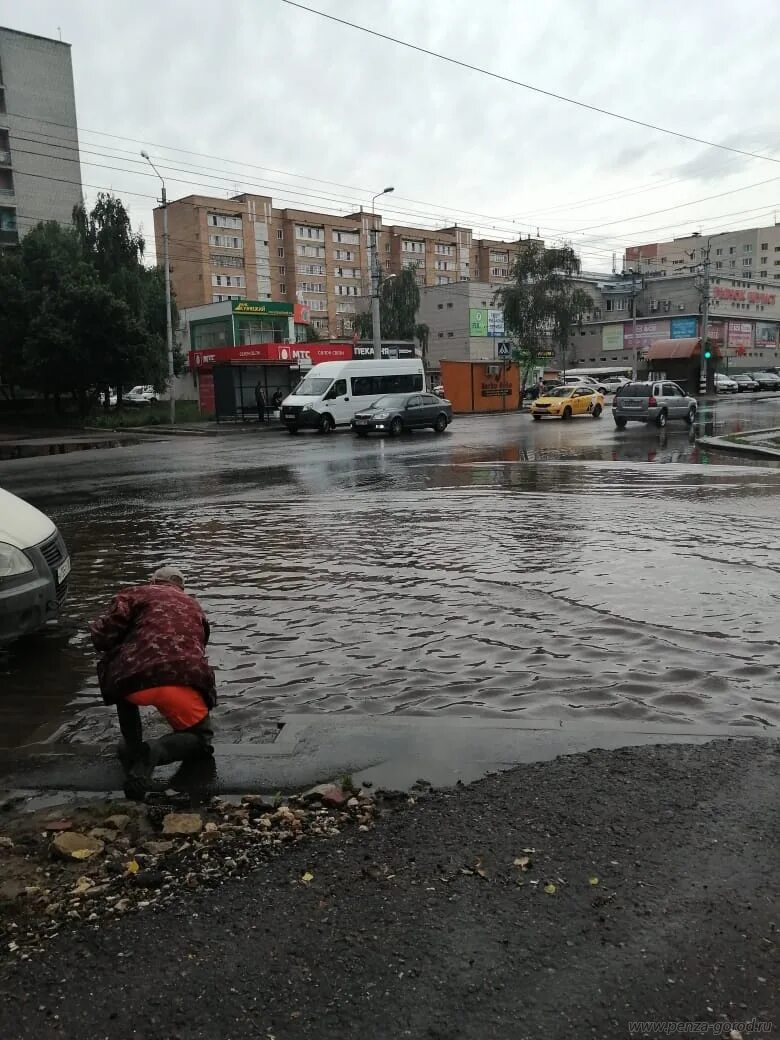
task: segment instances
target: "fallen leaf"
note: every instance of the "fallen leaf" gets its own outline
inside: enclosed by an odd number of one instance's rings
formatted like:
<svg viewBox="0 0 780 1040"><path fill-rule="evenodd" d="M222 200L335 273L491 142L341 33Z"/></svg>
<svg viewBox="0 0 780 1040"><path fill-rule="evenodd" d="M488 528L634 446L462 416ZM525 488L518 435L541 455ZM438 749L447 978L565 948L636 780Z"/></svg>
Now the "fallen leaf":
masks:
<svg viewBox="0 0 780 1040"><path fill-rule="evenodd" d="M127 864L126 869L127 873L133 874L137 874L140 868L138 862L134 859Z"/></svg>
<svg viewBox="0 0 780 1040"><path fill-rule="evenodd" d="M70 854L72 859L79 860L85 860L91 857L94 853L92 849L83 848L75 850Z"/></svg>
<svg viewBox="0 0 780 1040"><path fill-rule="evenodd" d="M550 882L544 885L544 889L543 889L546 894L552 895L556 893L557 888L555 884Z"/></svg>
<svg viewBox="0 0 780 1040"><path fill-rule="evenodd" d="M474 872L483 879L487 878L487 874L482 865L482 861L479 857L476 861L474 868Z"/></svg>
<svg viewBox="0 0 780 1040"><path fill-rule="evenodd" d="M533 854L539 851L534 848L523 848L522 852L530 854Z"/></svg>
<svg viewBox="0 0 780 1040"><path fill-rule="evenodd" d="M529 869L530 861L530 857L527 855L515 858L513 865L519 867L523 870Z"/></svg>
<svg viewBox="0 0 780 1040"><path fill-rule="evenodd" d="M589 879L589 884L592 886L597 886L599 883L599 878L596 876L591 876Z"/></svg>
<svg viewBox="0 0 780 1040"><path fill-rule="evenodd" d="M308 885L312 881L314 880L314 875L308 871L303 874L301 878L301 882Z"/></svg>

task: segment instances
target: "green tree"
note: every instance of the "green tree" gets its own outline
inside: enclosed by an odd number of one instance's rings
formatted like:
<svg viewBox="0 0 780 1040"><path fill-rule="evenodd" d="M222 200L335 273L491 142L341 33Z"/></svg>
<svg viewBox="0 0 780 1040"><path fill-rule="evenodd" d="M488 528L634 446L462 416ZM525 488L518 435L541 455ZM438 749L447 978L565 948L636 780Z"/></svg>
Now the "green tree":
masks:
<svg viewBox="0 0 780 1040"><path fill-rule="evenodd" d="M105 390L110 385L116 386L119 402L123 384L136 382L153 384L159 391L165 385L167 376L166 341L166 310L163 269L144 267L145 240L141 234L133 231L129 217L121 199L106 193L100 193L92 210L87 212L82 204L74 209L73 220L84 257L93 267L101 284L126 305L131 319L114 330L115 338L123 330L123 339L114 338L106 343ZM175 328L177 322L176 303L172 301L172 320Z"/></svg>
<svg viewBox="0 0 780 1040"><path fill-rule="evenodd" d="M410 265L398 275L387 278L380 278L379 288L381 333L384 340L411 340L415 338L416 317L420 302L420 293L416 278L415 268ZM373 332L371 310L356 315L356 323L361 339L372 339Z"/></svg>
<svg viewBox="0 0 780 1040"><path fill-rule="evenodd" d="M512 282L498 290L493 300L503 308L505 326L514 339L513 360L519 364L524 388L531 372L551 350L556 351L565 369L569 341L575 327L581 326L584 314L594 306L591 298L574 283L581 263L570 246L544 248L533 242L520 243L512 269Z"/></svg>
<svg viewBox="0 0 780 1040"><path fill-rule="evenodd" d="M415 325L414 334L414 338L419 342L421 356L424 368L427 372L427 367L428 348L430 336L430 327L425 323L419 323Z"/></svg>

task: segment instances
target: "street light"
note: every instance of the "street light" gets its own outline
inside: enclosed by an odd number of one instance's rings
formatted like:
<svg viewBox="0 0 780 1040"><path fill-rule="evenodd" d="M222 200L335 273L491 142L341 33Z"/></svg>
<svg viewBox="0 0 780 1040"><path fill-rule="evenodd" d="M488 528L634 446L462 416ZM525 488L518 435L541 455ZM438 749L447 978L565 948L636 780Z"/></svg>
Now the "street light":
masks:
<svg viewBox="0 0 780 1040"><path fill-rule="evenodd" d="M164 272L165 284L166 310L166 332L170 411L170 424L175 425L175 414L174 363L171 308L171 297L169 251L169 242L167 200L165 181L146 151L142 150L140 154L150 165L162 183L161 202L163 213Z"/></svg>
<svg viewBox="0 0 780 1040"><path fill-rule="evenodd" d="M374 359L381 360L381 332L380 309L379 290L380 268L377 243L377 233L375 221L375 203L377 198L394 191L394 187L390 186L373 196L372 201L372 262L371 266L372 274L371 280L372 284L372 326L374 353Z"/></svg>

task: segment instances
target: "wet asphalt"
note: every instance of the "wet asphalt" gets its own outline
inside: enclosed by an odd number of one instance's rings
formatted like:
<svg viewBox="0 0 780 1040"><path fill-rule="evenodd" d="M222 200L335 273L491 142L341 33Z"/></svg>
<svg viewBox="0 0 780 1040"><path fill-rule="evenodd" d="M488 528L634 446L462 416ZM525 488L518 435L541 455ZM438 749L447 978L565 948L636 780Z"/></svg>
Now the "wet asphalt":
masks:
<svg viewBox="0 0 780 1040"><path fill-rule="evenodd" d="M219 676L221 701L216 720L221 741L261 740L269 724L291 712L411 713L739 725L759 733L780 723L777 691L780 545L777 526L780 468L700 448L686 427L615 429L610 418L534 423L526 413L506 416L458 418L442 438L423 432L391 441L358 441L345 431L326 438L247 429L211 437L172 437L141 445L0 462L0 484L44 509L62 529L74 559L70 595L62 624L0 654L2 744L13 748L38 740L103 741L113 729L113 717L99 704L86 626L120 585L143 580L162 561L181 565L213 624L211 658ZM780 399L739 399L703 406L697 432L713 435L780 425Z"/></svg>

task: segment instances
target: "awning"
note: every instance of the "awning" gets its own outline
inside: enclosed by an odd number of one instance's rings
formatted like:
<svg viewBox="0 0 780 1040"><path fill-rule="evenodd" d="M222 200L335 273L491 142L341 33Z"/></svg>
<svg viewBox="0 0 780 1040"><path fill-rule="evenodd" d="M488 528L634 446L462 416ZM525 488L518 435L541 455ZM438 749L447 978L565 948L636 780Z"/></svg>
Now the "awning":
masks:
<svg viewBox="0 0 780 1040"><path fill-rule="evenodd" d="M648 350L646 356L647 360L658 360L689 359L700 354L700 338L695 338L663 339L653 341Z"/></svg>

